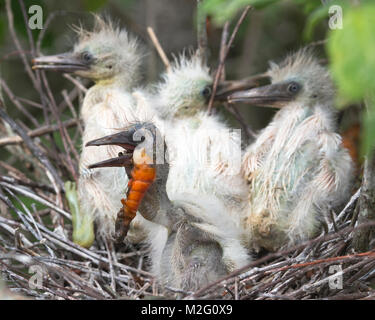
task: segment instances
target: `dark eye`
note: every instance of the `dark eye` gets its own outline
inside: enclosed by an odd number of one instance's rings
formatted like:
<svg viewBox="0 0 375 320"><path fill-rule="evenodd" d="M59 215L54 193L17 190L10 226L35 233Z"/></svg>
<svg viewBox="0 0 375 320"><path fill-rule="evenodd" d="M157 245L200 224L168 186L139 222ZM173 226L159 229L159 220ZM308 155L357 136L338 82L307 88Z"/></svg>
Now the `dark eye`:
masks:
<svg viewBox="0 0 375 320"><path fill-rule="evenodd" d="M300 90L300 86L299 84L295 82L291 82L288 86L288 88L287 88L289 92L294 94L298 92Z"/></svg>
<svg viewBox="0 0 375 320"><path fill-rule="evenodd" d="M206 98L209 98L211 94L211 88L210 86L206 86L201 92L202 96Z"/></svg>
<svg viewBox="0 0 375 320"><path fill-rule="evenodd" d="M94 59L93 58L92 54L86 51L82 53L82 59L86 62L90 62Z"/></svg>

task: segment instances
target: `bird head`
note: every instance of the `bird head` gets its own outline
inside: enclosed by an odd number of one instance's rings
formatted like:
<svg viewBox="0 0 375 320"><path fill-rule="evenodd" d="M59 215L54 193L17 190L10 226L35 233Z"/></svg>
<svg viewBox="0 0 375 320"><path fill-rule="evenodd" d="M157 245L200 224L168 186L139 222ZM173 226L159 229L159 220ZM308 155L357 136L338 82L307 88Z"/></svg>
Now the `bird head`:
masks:
<svg viewBox="0 0 375 320"><path fill-rule="evenodd" d="M123 80L128 84L136 84L139 80L141 60L143 53L136 39L129 35L126 31L115 26L110 22L106 21L99 17L96 17L95 25L93 31L87 31L80 28L75 28L79 36L78 41L71 52L50 56L44 56L33 59L33 69L46 69L72 73L82 77L90 79L96 82L107 82Z"/></svg>
<svg viewBox="0 0 375 320"><path fill-rule="evenodd" d="M173 119L191 117L204 110L211 95L213 79L210 75L208 67L204 65L198 55L193 55L190 59L185 55L181 55L175 62L169 71L164 74L162 80L157 86L159 100L155 107L159 116L164 119Z"/></svg>
<svg viewBox="0 0 375 320"><path fill-rule="evenodd" d="M145 122L141 122L130 125L122 131L105 137L90 141L86 145L86 147L91 146L116 145L122 147L127 153L120 152L117 157L96 163L89 166L89 169L107 167L124 167L129 177L130 181L128 185L127 197L127 201L121 200L123 204L123 209L119 213L116 220L115 228L116 232L115 236L118 242L122 242L128 231L131 220L135 217L134 213L139 208L146 219L151 219L161 206L161 198L168 199L166 191L166 186L169 169L169 165L165 158L164 148L165 144L157 128L153 123ZM143 208L140 207L143 197L147 191L148 196Z"/></svg>
<svg viewBox="0 0 375 320"><path fill-rule="evenodd" d="M87 142L85 146L87 147L92 146L115 145L123 148L125 152L121 152L117 157L102 161L89 166L89 169L105 167L122 167L126 168L133 165L140 157L140 153L145 153L142 159L147 158L149 163L153 165L166 164L165 155L164 151L166 147L162 136L157 127L151 122L136 122L123 129L123 131Z"/></svg>
<svg viewBox="0 0 375 320"><path fill-rule="evenodd" d="M334 95L334 88L328 71L322 66L319 63L310 50L306 49L301 49L296 53L287 57L283 62L278 65L274 63L270 63L270 67L267 73L271 80L271 84L243 91L239 91L229 96L228 101L232 103L243 102L254 105L276 107L281 108L287 105L293 104L301 106L308 106L323 105L332 106Z"/></svg>

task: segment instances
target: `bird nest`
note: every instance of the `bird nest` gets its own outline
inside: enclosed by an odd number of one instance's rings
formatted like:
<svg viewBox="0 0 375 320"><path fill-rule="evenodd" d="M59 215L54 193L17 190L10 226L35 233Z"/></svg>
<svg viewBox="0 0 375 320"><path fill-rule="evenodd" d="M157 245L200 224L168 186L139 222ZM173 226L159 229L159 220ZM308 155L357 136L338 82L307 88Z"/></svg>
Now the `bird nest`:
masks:
<svg viewBox="0 0 375 320"><path fill-rule="evenodd" d="M187 292L168 287L161 289L154 277L147 270L147 250L137 246L117 246L98 238L89 250L76 245L70 240L72 231L69 212L55 203L57 196L52 187L47 184L39 184L19 176L9 168L8 174L0 177L0 199L5 203L0 218L0 269L3 278L12 292L40 299L141 299L146 297L165 298L227 299L370 299L375 297L375 255L373 251L356 254L351 251L351 244L357 228L352 227L355 204L360 194L359 189L354 195L344 209L328 223L322 234L316 238L294 247L267 254L241 269L195 292ZM38 210L33 203L30 208L22 202L23 196L32 199L34 203L41 203L47 208Z"/></svg>
<svg viewBox="0 0 375 320"><path fill-rule="evenodd" d="M71 241L72 229L71 216L64 194L63 181L78 180L78 153L77 148L82 131L81 124L74 106L80 105L86 90L85 83L65 74L72 85L70 90L63 90L61 99L52 93L46 75L42 71L32 72L30 62L15 32L10 4L7 0L6 5L10 33L40 102L35 102L15 95L2 79L1 84L4 97L22 113L24 121L12 119L4 105L0 105L0 115L5 125L1 128L0 148L9 154L7 162L0 162L0 266L1 276L12 294L39 299L141 299L145 298L234 299L375 299L375 251L355 253L351 246L358 232L372 224L357 224L356 205L362 194L359 188L339 214L332 213L321 235L304 243L256 258L247 266L195 292L187 292L166 286L162 289L148 269L148 249L141 246L124 245L120 247L98 237L90 249L82 248ZM33 56L40 55L40 44L45 34L42 30L35 44L29 33L30 49ZM33 117L33 108L41 109L44 117L42 121ZM45 30L54 17L50 15L45 24Z"/></svg>

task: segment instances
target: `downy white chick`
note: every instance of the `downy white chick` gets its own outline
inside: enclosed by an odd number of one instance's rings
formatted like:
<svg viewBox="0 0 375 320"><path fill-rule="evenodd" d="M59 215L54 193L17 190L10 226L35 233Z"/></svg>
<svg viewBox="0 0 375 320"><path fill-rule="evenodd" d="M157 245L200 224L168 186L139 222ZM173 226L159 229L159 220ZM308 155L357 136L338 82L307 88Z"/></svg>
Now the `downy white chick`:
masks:
<svg viewBox="0 0 375 320"><path fill-rule="evenodd" d="M241 139L239 130L233 132L217 115L207 115L207 103L210 97L213 80L209 73L208 67L202 63L200 57L196 55L189 58L183 55L175 63L169 72L165 73L161 82L157 85L157 97L152 104L159 119L158 127L163 133L168 151L170 164L166 191L170 200L183 206L190 201L193 207L199 205L197 210L189 209L190 215L200 217L199 232L207 232L212 237L217 237L219 245L224 251L224 255L228 261L233 261L233 269L243 265L249 261L248 255L241 243L243 237L241 225L241 216L247 203L247 185L240 172L241 160ZM168 230L150 230L149 237L150 241L154 273L159 274L168 269L158 265L155 261L168 264L170 260L163 258L164 247L163 243L168 240L167 248L175 245L176 239L171 240L171 226L166 226ZM220 95L225 94L225 88L222 88ZM189 238L193 238L194 231L188 231L192 233Z"/></svg>
<svg viewBox="0 0 375 320"><path fill-rule="evenodd" d="M241 156L241 141L240 130L231 130L218 115L207 115L207 103L211 95L213 80L206 65L202 63L198 54L189 58L182 54L175 62L170 71L165 73L162 80L157 87L158 96L154 104L155 112L163 122L163 129L169 154L170 168L167 189L170 199L174 200L177 195L186 194L199 196L206 194L218 197L229 213L238 212L246 201L247 191L246 183L240 174ZM221 88L221 95L225 93L225 88Z"/></svg>
<svg viewBox="0 0 375 320"><path fill-rule="evenodd" d="M48 69L74 73L79 76L93 80L95 83L87 92L82 105L81 115L84 125L84 130L82 141L83 145L93 139L114 133L135 120L144 117L148 118L148 110L140 110L132 94L135 90L141 78L141 66L144 53L137 40L125 30L114 26L111 22L107 22L96 16L96 24L93 31L79 30L79 39L72 52L53 56L45 56L34 59L34 69ZM106 168L102 170L89 170L88 165L117 155L122 149L116 146L101 146L98 151L83 147L80 157L80 176L78 185L79 211L73 216L76 220L73 235L73 240L83 246L89 247L94 240L92 221L96 220L99 233L106 238L112 238L115 232L114 227L117 212L121 206L120 200L124 193L128 179L123 169L117 168ZM72 204L76 203L74 186L66 184L67 197ZM131 231L128 240L135 242L139 242L136 227L139 217L133 221L135 226L133 239Z"/></svg>
<svg viewBox="0 0 375 320"><path fill-rule="evenodd" d="M269 125L261 131L255 142L247 148L242 165L243 174L249 183L249 207L243 224L248 231L249 243L273 251L284 245L291 245L315 236L324 212L341 204L350 196L353 167L351 159L347 151L341 144L341 137L336 131L334 101L334 90L329 73L308 50L303 49L288 57L279 65L272 63L268 73L272 81L270 85L235 93L227 99L231 102L243 102L261 106L274 106L280 108Z"/></svg>

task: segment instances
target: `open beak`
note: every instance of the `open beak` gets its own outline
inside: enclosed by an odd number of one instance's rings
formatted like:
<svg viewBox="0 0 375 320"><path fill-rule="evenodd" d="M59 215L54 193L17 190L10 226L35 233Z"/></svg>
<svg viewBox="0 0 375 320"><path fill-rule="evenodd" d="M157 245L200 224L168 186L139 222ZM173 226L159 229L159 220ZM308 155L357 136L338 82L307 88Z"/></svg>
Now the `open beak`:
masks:
<svg viewBox="0 0 375 320"><path fill-rule="evenodd" d="M110 167L128 167L133 165L133 156L134 155L125 153L125 154L120 153L118 157L113 158L99 162L89 165L89 169L97 168Z"/></svg>
<svg viewBox="0 0 375 320"><path fill-rule="evenodd" d="M227 101L230 103L243 103L250 104L256 106L265 106L279 108L283 107L287 103L294 99L294 95L290 93L287 89L287 84L283 83L276 84L272 84L260 87L253 88L249 90L238 91L228 96Z"/></svg>
<svg viewBox="0 0 375 320"><path fill-rule="evenodd" d="M263 85L270 82L269 77L266 73L256 75L246 78L239 80L235 80L225 81L219 82L215 95L214 100L217 101L227 101L228 97L232 94L238 91L246 90Z"/></svg>
<svg viewBox="0 0 375 320"><path fill-rule="evenodd" d="M32 65L33 63L32 69L47 69L57 71L72 73L79 70L89 70L89 65L85 63L71 53L64 53L62 54L47 56L38 57L32 60Z"/></svg>
<svg viewBox="0 0 375 320"><path fill-rule="evenodd" d="M133 152L136 147L141 141L134 141L133 137L134 133L134 129L129 129L131 130L121 132L111 135L106 136L102 138L96 139L88 142L85 146L95 146L112 145L116 145L121 147L130 152L131 153L120 153L118 157L106 160L93 164L89 166L90 169L94 168L105 167L123 167L130 166L134 163L132 162L133 156Z"/></svg>
<svg viewBox="0 0 375 320"><path fill-rule="evenodd" d="M87 142L85 146L93 146L112 145L116 145L121 147L129 151L134 151L134 150L138 144L143 141L135 141L133 138L135 131L134 129L130 129L132 130L122 131L118 133L106 136L102 138L97 139Z"/></svg>

